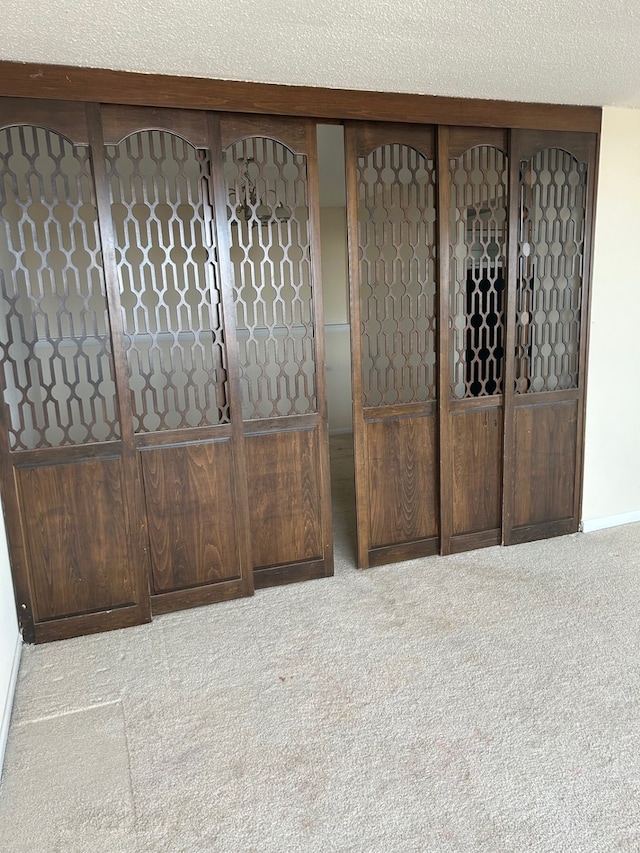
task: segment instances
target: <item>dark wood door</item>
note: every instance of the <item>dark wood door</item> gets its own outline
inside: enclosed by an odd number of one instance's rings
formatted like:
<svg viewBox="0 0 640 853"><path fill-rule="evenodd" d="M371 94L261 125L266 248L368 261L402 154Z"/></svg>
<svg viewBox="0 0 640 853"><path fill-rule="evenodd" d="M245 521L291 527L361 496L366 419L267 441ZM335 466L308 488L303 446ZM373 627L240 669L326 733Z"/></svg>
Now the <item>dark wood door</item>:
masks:
<svg viewBox="0 0 640 853"><path fill-rule="evenodd" d="M101 108L105 161L104 194L109 209L102 212L103 227L114 250L113 271L117 281L113 299L126 360L127 410L130 436L142 482L149 548L152 609L157 613L252 593L253 585L249 560L245 462L235 356L235 334L231 292L219 271L218 232L225 233L226 221L217 222L214 198L223 188L219 125L215 117L201 112L114 107Z"/></svg>
<svg viewBox="0 0 640 853"><path fill-rule="evenodd" d="M364 567L439 551L438 432L437 398L436 187L435 135L432 128L350 122L346 127L346 146L352 348L352 371L358 543L358 565Z"/></svg>
<svg viewBox="0 0 640 853"><path fill-rule="evenodd" d="M594 201L596 135L513 130L511 162L512 205L510 230L513 235L510 264L513 287L509 294L507 352L509 356L505 384L505 455L504 542L509 544L577 531L580 517L583 429L592 209Z"/></svg>
<svg viewBox="0 0 640 853"><path fill-rule="evenodd" d="M502 534L503 402L507 259L508 185L507 132L499 129L439 128L440 268L440 312L447 320L442 329L439 366L440 388L441 553L446 553L500 543Z"/></svg>
<svg viewBox="0 0 640 853"><path fill-rule="evenodd" d="M228 216L229 264L223 268L223 276L233 282L246 454L252 561L256 588L333 574L327 418L319 261L319 223L315 123L305 120L285 120L227 115L221 119Z"/></svg>
<svg viewBox="0 0 640 853"><path fill-rule="evenodd" d="M3 493L19 612L26 640L47 640L137 623L150 618L141 484L135 460L127 446L118 390L118 354L112 346L113 331L108 306L108 281L102 261L103 252L90 144L91 131L83 106L62 104L55 110L37 102L3 102L0 114L0 300L2 376L2 442Z"/></svg>

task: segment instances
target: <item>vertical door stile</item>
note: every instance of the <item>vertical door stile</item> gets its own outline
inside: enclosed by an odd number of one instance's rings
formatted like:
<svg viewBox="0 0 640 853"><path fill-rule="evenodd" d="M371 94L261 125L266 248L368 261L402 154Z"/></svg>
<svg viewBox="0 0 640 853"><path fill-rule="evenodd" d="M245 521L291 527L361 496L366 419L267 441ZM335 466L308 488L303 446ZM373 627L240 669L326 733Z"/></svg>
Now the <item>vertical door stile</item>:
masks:
<svg viewBox="0 0 640 853"><path fill-rule="evenodd" d="M358 568L368 568L370 543L368 505L369 499L365 496L368 488L366 434L363 409L363 392L361 334L359 233L358 208L357 159L358 155L357 145L356 126L351 122L345 124L345 148L348 240L350 294L349 293L352 376L354 463L356 490L356 515L358 562Z"/></svg>
<svg viewBox="0 0 640 853"><path fill-rule="evenodd" d="M515 376L516 322L516 301L518 282L518 252L520 221L519 186L519 161L517 147L515 140L517 132L512 130L509 135L508 241L508 261L506 297L504 383L503 481L502 544L507 545L511 544L515 480L514 452L515 448L514 417Z"/></svg>
<svg viewBox="0 0 640 853"><path fill-rule="evenodd" d="M586 409L586 390L588 378L588 357L591 308L591 273L593 262L593 234L595 219L597 188L597 165L599 161L599 137L591 136L587 148L587 160L589 168L587 179L587 195L585 209L585 230L582 289L582 310L581 314L579 362L581 366L579 378L579 395L577 429L577 457L574 502L574 517L581 522L584 472L584 452Z"/></svg>
<svg viewBox="0 0 640 853"><path fill-rule="evenodd" d="M455 449L452 445L450 415L450 375L449 356L451 329L450 322L450 218L449 213L451 198L449 175L449 129L439 125L437 140L437 205L436 220L438 232L438 344L438 397L440 516L440 553L445 556L451 552L451 540L453 525L453 503L452 466Z"/></svg>
<svg viewBox="0 0 640 853"><path fill-rule="evenodd" d="M105 157L105 149L100 108L98 104L87 103L86 108L89 142L91 148L99 232L101 242L108 315L110 324L112 353L114 365L117 407L121 428L125 499L131 534L130 545L132 565L136 567L137 583L147 619L151 619L149 546L141 471L136 454L131 401L129 390L129 373L124 342L124 332L119 283L115 254L115 243L111 211L111 194L108 181Z"/></svg>
<svg viewBox="0 0 640 853"><path fill-rule="evenodd" d="M314 337L318 409L319 463L318 467L321 501L321 514L323 559L327 576L334 573L331 491L329 464L329 438L328 421L323 299L321 295L322 271L321 267L320 204L317 133L315 122L306 120L308 197L311 246L316 248L311 254L311 277L315 284L315 296L313 303L315 333Z"/></svg>
<svg viewBox="0 0 640 853"><path fill-rule="evenodd" d="M244 594L251 595L254 589L253 573L251 569L251 530L248 505L247 469L239 372L237 338L233 289L233 277L231 267L229 226L227 214L227 196L225 180L219 114L207 113L207 128L211 158L211 169L210 176L215 214L213 223L207 221L207 228L215 228L215 235L221 295L222 315L227 357L227 380L233 452L232 467L234 478L228 489L234 494L238 526L241 533L238 543L239 572L242 578Z"/></svg>

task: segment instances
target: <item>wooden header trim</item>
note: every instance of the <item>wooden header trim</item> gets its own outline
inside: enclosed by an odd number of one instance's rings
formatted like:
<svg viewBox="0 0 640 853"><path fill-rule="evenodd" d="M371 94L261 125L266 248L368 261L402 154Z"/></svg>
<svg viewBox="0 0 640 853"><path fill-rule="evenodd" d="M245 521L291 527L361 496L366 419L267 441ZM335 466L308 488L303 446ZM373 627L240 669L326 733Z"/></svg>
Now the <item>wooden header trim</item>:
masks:
<svg viewBox="0 0 640 853"><path fill-rule="evenodd" d="M8 62L0 62L0 96L198 109L292 116L304 116L335 121L347 119L473 126L566 130L599 133L601 124L601 108L501 101L471 100L436 96L280 85L117 71L104 69Z"/></svg>

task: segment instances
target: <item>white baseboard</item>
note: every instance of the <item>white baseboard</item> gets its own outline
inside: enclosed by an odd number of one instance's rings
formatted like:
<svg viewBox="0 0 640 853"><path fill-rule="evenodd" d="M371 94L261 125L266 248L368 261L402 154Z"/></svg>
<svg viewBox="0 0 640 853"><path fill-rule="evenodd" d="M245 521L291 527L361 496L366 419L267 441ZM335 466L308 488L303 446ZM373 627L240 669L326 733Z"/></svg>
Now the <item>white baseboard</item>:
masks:
<svg viewBox="0 0 640 853"><path fill-rule="evenodd" d="M582 525L583 532L591 532L612 527L636 522L640 522L640 509L622 514L597 519L583 520Z"/></svg>
<svg viewBox="0 0 640 853"><path fill-rule="evenodd" d="M8 687L8 691L4 703L4 708L2 716L0 720L0 775L1 775L8 735L19 668L23 644L21 635L18 632Z"/></svg>

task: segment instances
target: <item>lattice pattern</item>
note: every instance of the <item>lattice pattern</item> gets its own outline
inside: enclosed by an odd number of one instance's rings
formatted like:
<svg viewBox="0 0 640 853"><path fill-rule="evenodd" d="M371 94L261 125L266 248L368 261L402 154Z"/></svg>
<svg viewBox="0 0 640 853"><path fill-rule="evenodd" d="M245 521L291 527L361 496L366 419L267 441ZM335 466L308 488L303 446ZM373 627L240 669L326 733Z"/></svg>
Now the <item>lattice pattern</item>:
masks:
<svg viewBox="0 0 640 853"><path fill-rule="evenodd" d="M56 133L38 127L20 126L0 131L0 287L0 345L9 427L9 447L13 451L118 440L120 434L116 412L113 370L91 165L87 147L75 146Z"/></svg>
<svg viewBox="0 0 640 853"><path fill-rule="evenodd" d="M552 148L541 151L533 159L520 163L520 196L519 273L517 301L516 352L516 392L521 393L569 389L578 387L582 284L584 253L587 166L564 150Z"/></svg>
<svg viewBox="0 0 640 853"><path fill-rule="evenodd" d="M451 226L452 242L450 246L451 272L450 286L451 394L454 398L478 397L502 393L504 346L504 290L505 286L507 217L506 197L507 183L507 158L501 150L490 146L477 146L465 152L461 157L450 160L451 210Z"/></svg>
<svg viewBox="0 0 640 853"><path fill-rule="evenodd" d="M209 185L210 165L207 152L197 150L178 136L164 131L142 131L126 138L117 146L108 146L106 150L112 196L112 214L115 232L123 314L136 433L211 425L229 421L220 299L217 283Z"/></svg>
<svg viewBox="0 0 640 853"><path fill-rule="evenodd" d="M243 404L244 420L306 414L317 411L315 349L313 315L306 157L293 153L281 143L269 138L253 137L236 141L225 150L225 173L229 194L229 216Z"/></svg>
<svg viewBox="0 0 640 853"><path fill-rule="evenodd" d="M435 234L435 167L419 151L404 145L392 144L379 147L367 156L358 158L360 270L360 297L362 332L363 405L370 406L426 401L436 397Z"/></svg>

